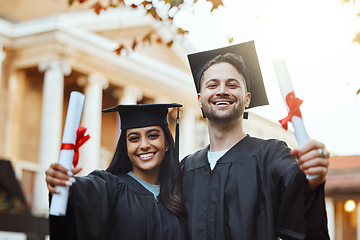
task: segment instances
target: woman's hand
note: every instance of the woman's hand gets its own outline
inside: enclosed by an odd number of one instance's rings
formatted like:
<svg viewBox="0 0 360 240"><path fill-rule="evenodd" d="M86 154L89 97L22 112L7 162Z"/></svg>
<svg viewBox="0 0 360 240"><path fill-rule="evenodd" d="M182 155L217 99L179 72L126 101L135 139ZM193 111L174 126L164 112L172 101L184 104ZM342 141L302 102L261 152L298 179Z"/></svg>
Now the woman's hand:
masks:
<svg viewBox="0 0 360 240"><path fill-rule="evenodd" d="M50 167L45 172L46 176L46 180L48 191L54 194L59 193L56 189L55 186L70 186L75 182L75 178L72 176L78 173L83 169L80 167L76 167L71 170L71 171L67 169L58 163L54 163L50 165Z"/></svg>

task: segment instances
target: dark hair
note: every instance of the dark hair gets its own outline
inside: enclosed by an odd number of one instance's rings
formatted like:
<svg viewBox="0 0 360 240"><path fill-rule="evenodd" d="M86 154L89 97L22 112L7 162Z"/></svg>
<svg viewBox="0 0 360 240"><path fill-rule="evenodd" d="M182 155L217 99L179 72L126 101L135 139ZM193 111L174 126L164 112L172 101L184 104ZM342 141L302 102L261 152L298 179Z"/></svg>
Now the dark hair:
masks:
<svg viewBox="0 0 360 240"><path fill-rule="evenodd" d="M160 189L159 200L164 204L166 208L177 216L181 219L185 221L187 217L187 213L183 202L182 179L182 172L180 166L179 160L174 157L175 152L174 141L172 135L168 126L160 126L164 132L166 142L168 143L169 150L165 152L164 160L161 165L160 176ZM114 174L125 174L132 170L132 164L128 156L127 150L126 137L126 130L122 130L115 153L109 167L105 170Z"/></svg>
<svg viewBox="0 0 360 240"><path fill-rule="evenodd" d="M243 59L241 55L236 54L232 53L225 53L227 54L217 56L208 62L204 69L202 73L201 78L199 85L200 87L204 72L209 68L215 64L222 63L226 62L234 66L238 72L244 76L247 89L248 92L250 92L250 82L246 72L246 67Z"/></svg>

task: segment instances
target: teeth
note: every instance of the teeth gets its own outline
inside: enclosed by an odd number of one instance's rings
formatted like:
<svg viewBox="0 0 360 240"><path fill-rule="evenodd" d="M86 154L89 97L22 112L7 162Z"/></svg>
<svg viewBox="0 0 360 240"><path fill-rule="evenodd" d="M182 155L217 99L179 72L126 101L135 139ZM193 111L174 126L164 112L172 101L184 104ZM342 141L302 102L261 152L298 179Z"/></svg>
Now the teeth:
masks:
<svg viewBox="0 0 360 240"><path fill-rule="evenodd" d="M146 158L150 157L154 155L154 153L150 153L146 154L142 154L138 156L141 158Z"/></svg>
<svg viewBox="0 0 360 240"><path fill-rule="evenodd" d="M230 103L228 102L216 102L216 105L230 105Z"/></svg>

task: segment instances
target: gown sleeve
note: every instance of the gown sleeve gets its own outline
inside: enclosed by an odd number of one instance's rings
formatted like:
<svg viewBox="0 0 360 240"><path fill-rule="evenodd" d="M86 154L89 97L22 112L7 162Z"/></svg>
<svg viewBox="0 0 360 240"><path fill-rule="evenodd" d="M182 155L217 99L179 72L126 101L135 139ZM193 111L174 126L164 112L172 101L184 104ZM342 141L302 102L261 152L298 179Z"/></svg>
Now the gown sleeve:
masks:
<svg viewBox="0 0 360 240"><path fill-rule="evenodd" d="M60 217L51 216L50 221L50 231L51 239L77 239L82 240L101 239L105 239L109 219L111 212L111 207L113 204L117 193L112 186L116 185L116 181L105 171L96 171L85 177L77 177L75 182L70 190L68 205L66 216Z"/></svg>
<svg viewBox="0 0 360 240"><path fill-rule="evenodd" d="M277 231L280 237L285 240L300 239L329 239L327 224L327 219L325 207L324 192L324 184L320 185L316 191L310 195L305 196L304 190L305 188L306 178L299 168L295 158L291 156L289 150L284 142L277 142L276 151L275 149L273 160L271 164L272 172L271 177L274 184L272 192L275 195L277 212Z"/></svg>

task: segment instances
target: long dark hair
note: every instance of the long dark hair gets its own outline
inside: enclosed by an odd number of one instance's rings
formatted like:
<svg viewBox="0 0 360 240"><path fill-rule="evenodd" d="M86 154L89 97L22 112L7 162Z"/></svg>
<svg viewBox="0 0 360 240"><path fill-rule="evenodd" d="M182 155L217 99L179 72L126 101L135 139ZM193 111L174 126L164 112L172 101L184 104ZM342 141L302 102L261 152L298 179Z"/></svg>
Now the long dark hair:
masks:
<svg viewBox="0 0 360 240"><path fill-rule="evenodd" d="M160 176L160 190L159 199L164 205L167 209L173 213L179 218L186 221L187 213L183 202L182 179L182 172L180 166L179 160L174 157L175 152L174 141L172 135L168 126L160 126L164 132L166 142L168 143L169 149L165 154L164 159L161 165ZM114 174L123 174L127 173L132 170L132 164L128 156L127 150L126 137L126 130L122 130L115 153L109 167L105 170Z"/></svg>

